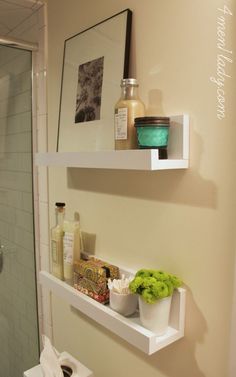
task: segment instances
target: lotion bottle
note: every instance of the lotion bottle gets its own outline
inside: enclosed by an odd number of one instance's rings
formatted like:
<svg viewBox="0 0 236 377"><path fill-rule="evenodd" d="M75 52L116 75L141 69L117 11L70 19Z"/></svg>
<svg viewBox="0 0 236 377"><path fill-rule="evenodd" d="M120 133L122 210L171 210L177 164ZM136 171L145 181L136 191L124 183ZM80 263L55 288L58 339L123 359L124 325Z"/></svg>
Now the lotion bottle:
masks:
<svg viewBox="0 0 236 377"><path fill-rule="evenodd" d="M64 221L64 226L63 249L63 253L64 275L64 279L68 284L73 285L73 266L74 262L80 259L80 226L79 221Z"/></svg>
<svg viewBox="0 0 236 377"><path fill-rule="evenodd" d="M138 93L138 83L136 79L130 79L121 79L121 96L119 100L115 106L115 149L117 150L134 149L138 148L136 132L134 125L134 119L137 117L143 117L145 112L145 107L143 103L140 99Z"/></svg>
<svg viewBox="0 0 236 377"><path fill-rule="evenodd" d="M63 227L65 212L65 203L58 202L54 205L56 205L56 225L51 230L51 271L54 276L62 280L64 280L63 264L63 238L64 232Z"/></svg>

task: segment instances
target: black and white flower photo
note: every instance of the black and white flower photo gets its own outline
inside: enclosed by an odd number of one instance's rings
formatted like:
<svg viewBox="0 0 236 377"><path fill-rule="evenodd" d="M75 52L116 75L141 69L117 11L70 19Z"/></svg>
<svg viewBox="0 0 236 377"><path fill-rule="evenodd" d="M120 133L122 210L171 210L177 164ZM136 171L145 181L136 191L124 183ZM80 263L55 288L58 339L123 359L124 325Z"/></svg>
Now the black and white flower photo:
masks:
<svg viewBox="0 0 236 377"><path fill-rule="evenodd" d="M79 123L91 121L100 119L101 103L102 91L103 77L104 61L104 57L100 57L100 58L87 62L83 64L79 65L78 72L78 80L76 102L75 123Z"/></svg>

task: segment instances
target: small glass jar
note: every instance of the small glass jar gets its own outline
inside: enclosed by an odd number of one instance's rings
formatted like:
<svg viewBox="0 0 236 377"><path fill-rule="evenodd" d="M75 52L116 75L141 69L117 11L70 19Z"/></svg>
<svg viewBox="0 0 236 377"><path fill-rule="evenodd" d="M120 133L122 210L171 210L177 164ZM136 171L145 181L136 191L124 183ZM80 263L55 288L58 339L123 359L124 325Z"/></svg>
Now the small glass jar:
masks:
<svg viewBox="0 0 236 377"><path fill-rule="evenodd" d="M167 151L168 141L169 136L170 118L166 117L147 116L145 117L139 117L135 119L135 123L134 128L135 126L137 132L138 146L141 149L159 149L159 159L168 159Z"/></svg>
<svg viewBox="0 0 236 377"><path fill-rule="evenodd" d="M138 83L136 79L121 79L121 96L119 100L115 106L115 149L119 150L132 149L137 149L137 139L136 132L134 126L134 119L137 117L143 117L145 113L145 107L143 103L139 98L138 93Z"/></svg>

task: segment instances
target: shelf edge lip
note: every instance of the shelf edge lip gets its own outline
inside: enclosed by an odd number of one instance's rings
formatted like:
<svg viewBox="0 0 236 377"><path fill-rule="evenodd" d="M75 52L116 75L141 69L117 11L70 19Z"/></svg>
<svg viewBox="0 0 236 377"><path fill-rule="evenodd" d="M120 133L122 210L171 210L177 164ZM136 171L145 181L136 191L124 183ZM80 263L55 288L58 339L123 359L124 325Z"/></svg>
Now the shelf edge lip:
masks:
<svg viewBox="0 0 236 377"><path fill-rule="evenodd" d="M152 171L156 170L177 169L185 169L189 167L188 159L158 159L158 151L154 149L148 150L135 150L125 151L85 152L60 152L36 153L35 158L35 164L38 166L53 166L57 167L80 168L109 169L120 170L148 170ZM97 156L101 156L107 161L99 161ZM137 157L144 159L139 162L134 160ZM117 153L115 161L112 161L112 156ZM123 162L119 161L120 155L124 160ZM126 156L133 159L129 161L126 160ZM85 161L89 157L92 161ZM78 160L82 157L81 161Z"/></svg>

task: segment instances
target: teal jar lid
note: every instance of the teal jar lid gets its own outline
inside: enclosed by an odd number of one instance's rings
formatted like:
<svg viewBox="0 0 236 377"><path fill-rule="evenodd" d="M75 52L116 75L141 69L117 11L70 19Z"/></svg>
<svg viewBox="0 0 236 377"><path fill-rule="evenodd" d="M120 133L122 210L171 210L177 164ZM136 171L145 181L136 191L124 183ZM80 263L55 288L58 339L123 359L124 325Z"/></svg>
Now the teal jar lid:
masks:
<svg viewBox="0 0 236 377"><path fill-rule="evenodd" d="M161 125L166 126L168 127L170 124L170 118L168 117L164 117L148 116L144 116L146 117L141 117L135 118L135 127L143 126L148 125L155 126L153 127Z"/></svg>

